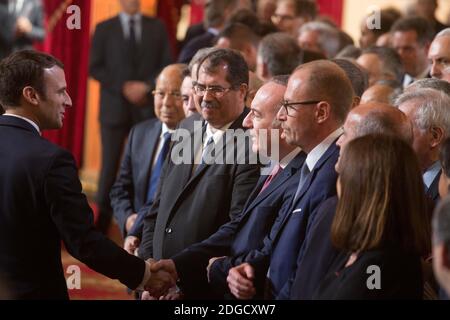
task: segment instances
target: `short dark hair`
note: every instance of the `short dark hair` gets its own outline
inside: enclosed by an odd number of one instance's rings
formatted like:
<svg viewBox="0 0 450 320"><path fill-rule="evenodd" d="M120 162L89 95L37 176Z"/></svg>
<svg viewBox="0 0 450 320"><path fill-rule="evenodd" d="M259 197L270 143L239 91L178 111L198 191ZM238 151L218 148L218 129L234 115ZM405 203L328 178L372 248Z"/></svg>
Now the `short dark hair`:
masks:
<svg viewBox="0 0 450 320"><path fill-rule="evenodd" d="M290 0L294 5L295 11L295 16L308 17L312 19L310 20L314 20L317 16L317 5L315 1L316 0Z"/></svg>
<svg viewBox="0 0 450 320"><path fill-rule="evenodd" d="M217 27L224 23L226 18L224 12L225 14L226 9L232 9L236 7L239 1L236 0L216 0L212 1L207 1L204 8L204 23L206 28L213 27Z"/></svg>
<svg viewBox="0 0 450 320"><path fill-rule="evenodd" d="M253 30L246 25L241 23L230 23L219 33L218 38L223 37L229 39L230 43L230 47L233 49L240 50L244 48L245 44L251 43L250 44L257 48L260 40L260 37L252 31Z"/></svg>
<svg viewBox="0 0 450 320"><path fill-rule="evenodd" d="M368 87L368 73L355 63L347 59L337 58L330 60L335 63L342 69L343 69L346 74L350 80L356 96L361 98L363 94Z"/></svg>
<svg viewBox="0 0 450 320"><path fill-rule="evenodd" d="M386 47L373 46L366 49L360 55L367 54L374 54L379 58L382 63L383 67L383 73L390 73L394 76L397 81L401 82L404 76L404 69L399 55L394 49Z"/></svg>
<svg viewBox="0 0 450 320"><path fill-rule="evenodd" d="M24 50L22 51L16 52L0 61L0 103L4 108L18 106L21 98L23 89L28 86L32 87L40 94L45 97L44 69L48 69L57 66L64 69L64 65L57 59L50 55L32 50Z"/></svg>
<svg viewBox="0 0 450 320"><path fill-rule="evenodd" d="M197 70L197 79L201 67L203 67L207 73L216 73L218 67L225 64L228 68L226 79L234 89L243 84L249 85L249 71L248 66L245 60L241 54L237 51L230 49L217 48L211 51L204 56L199 62Z"/></svg>
<svg viewBox="0 0 450 320"><path fill-rule="evenodd" d="M258 53L261 57L264 64L266 65L271 76L286 74L290 74L302 61L302 52L297 43L295 38L283 32L277 32L265 36L261 41L258 49Z"/></svg>
<svg viewBox="0 0 450 320"><path fill-rule="evenodd" d="M237 23L242 24L246 26L250 29L252 30L255 35L260 35L260 30L261 28L259 19L255 12L254 12L249 9L240 9L231 16L227 24L233 24Z"/></svg>
<svg viewBox="0 0 450 320"><path fill-rule="evenodd" d="M278 75L273 77L270 80L268 80L277 84L282 85L287 87L288 82L290 75Z"/></svg>
<svg viewBox="0 0 450 320"><path fill-rule="evenodd" d="M432 41L434 37L434 33L433 26L425 18L419 17L406 17L408 18L403 18L397 21L391 28L391 32L400 32L415 31L417 35L417 40L422 46Z"/></svg>

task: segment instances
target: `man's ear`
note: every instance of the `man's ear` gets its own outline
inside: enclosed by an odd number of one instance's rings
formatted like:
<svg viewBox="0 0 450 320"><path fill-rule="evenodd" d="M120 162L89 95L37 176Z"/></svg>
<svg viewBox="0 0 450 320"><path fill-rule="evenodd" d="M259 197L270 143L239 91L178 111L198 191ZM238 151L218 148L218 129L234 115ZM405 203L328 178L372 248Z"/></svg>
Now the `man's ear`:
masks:
<svg viewBox="0 0 450 320"><path fill-rule="evenodd" d="M27 86L23 88L22 93L22 98L28 103L32 105L37 106L39 103L40 99L39 95L36 90L32 87L31 86Z"/></svg>
<svg viewBox="0 0 450 320"><path fill-rule="evenodd" d="M329 119L331 114L331 107L329 103L325 101L322 101L318 103L316 107L316 115L317 123L322 123Z"/></svg>
<svg viewBox="0 0 450 320"><path fill-rule="evenodd" d="M239 88L240 95L244 101L245 101L245 100L247 96L248 90L249 90L248 85L244 84L241 84Z"/></svg>
<svg viewBox="0 0 450 320"><path fill-rule="evenodd" d="M444 138L444 131L442 128L438 127L433 127L430 129L431 139L431 147L436 147L440 145Z"/></svg>

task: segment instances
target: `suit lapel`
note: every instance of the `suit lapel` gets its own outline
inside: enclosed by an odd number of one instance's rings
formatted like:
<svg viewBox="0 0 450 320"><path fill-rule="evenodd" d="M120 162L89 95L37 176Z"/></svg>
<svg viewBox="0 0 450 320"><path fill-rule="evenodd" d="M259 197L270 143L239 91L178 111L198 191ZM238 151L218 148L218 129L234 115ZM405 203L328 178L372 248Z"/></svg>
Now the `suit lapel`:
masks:
<svg viewBox="0 0 450 320"><path fill-rule="evenodd" d="M261 188L258 189L258 192L253 200L249 205L249 207L244 211L249 211L251 210L276 190L282 186L289 178L299 170L303 163L307 155L301 152L295 157L290 162L282 172L276 176L273 180L267 187L264 191L258 194Z"/></svg>
<svg viewBox="0 0 450 320"><path fill-rule="evenodd" d="M334 153L338 148L336 144L337 138L319 160L314 167L308 178L305 182L296 200L292 202L292 204L289 209L285 214L283 218L282 224L277 233L277 238L280 233L281 229L282 230L292 214L294 210L297 210L297 208L302 199L305 194L309 189L319 171L325 163Z"/></svg>
<svg viewBox="0 0 450 320"><path fill-rule="evenodd" d="M120 18L118 15L115 19L113 26L113 34L117 34L119 44L121 44L117 47L120 48L122 57L128 57L127 47L124 30L123 29Z"/></svg>
<svg viewBox="0 0 450 320"><path fill-rule="evenodd" d="M223 145L214 156L214 159L218 159L223 156L224 151L226 146L233 145L230 140L234 138L234 134L227 134L225 133L222 138L218 143ZM187 187L191 182L195 180L211 167L211 165L199 164L188 183L184 186ZM229 128L230 130L241 129L243 128L242 125L243 120L249 111L246 107L242 114L233 122ZM206 125L203 128L204 131L206 129ZM203 137L203 133L201 136Z"/></svg>

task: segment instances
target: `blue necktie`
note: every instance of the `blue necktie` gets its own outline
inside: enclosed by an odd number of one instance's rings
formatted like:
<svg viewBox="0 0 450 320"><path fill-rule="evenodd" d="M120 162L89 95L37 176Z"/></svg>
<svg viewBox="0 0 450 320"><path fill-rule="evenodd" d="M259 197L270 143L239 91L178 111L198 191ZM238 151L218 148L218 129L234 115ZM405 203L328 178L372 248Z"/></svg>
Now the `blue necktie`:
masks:
<svg viewBox="0 0 450 320"><path fill-rule="evenodd" d="M171 135L169 132L166 132L163 137L162 146L161 150L159 154L156 162L151 173L149 183L148 185L147 200L146 202L149 203L153 202L154 197L158 183L162 168L170 147Z"/></svg>

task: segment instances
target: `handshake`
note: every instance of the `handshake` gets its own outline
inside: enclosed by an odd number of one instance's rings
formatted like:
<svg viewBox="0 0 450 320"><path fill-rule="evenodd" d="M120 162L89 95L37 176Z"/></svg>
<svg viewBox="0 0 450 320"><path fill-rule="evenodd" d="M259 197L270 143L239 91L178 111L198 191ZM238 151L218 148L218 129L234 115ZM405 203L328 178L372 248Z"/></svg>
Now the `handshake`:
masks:
<svg viewBox="0 0 450 320"><path fill-rule="evenodd" d="M144 286L145 291L142 296L143 299L154 300L175 300L181 298L181 293L176 286L176 283L178 279L178 276L174 262L170 259L157 261L153 259L149 259L145 261L150 265L151 274Z"/></svg>

